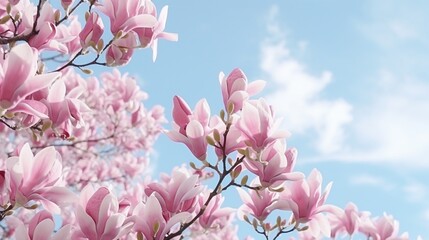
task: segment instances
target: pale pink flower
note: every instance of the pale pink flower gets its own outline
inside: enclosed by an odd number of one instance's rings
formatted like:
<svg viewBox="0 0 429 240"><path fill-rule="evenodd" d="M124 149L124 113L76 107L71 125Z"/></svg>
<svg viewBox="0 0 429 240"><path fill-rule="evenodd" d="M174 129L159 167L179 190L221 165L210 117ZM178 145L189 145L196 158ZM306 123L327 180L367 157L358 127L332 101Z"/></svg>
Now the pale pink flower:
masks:
<svg viewBox="0 0 429 240"><path fill-rule="evenodd" d="M139 0L107 0L98 6L101 12L108 16L110 20L110 26L111 32L115 35L120 31L122 32L122 36L126 34L136 28L151 28L155 26L157 22L156 18L150 14L146 14L144 10L146 6L144 1Z"/></svg>
<svg viewBox="0 0 429 240"><path fill-rule="evenodd" d="M70 192L67 188L61 186L63 182L62 179L62 168L61 157L54 147L44 148L34 156L28 144L25 144L19 152L19 156L11 157L6 160L7 167L6 174L9 174L10 181L10 185L9 189L10 193L10 200L13 205L22 206L26 206L32 200L39 201L49 211L58 213L60 210L57 204L62 204L74 201L74 194Z"/></svg>
<svg viewBox="0 0 429 240"><path fill-rule="evenodd" d="M67 49L67 54L71 55L70 56L70 57L74 57L76 53L80 51L82 47L81 46L79 34L80 34L82 28L80 23L78 20L77 16L71 15L73 16L69 16L69 20L70 22L68 26L64 24L60 24L57 28L57 33L56 38L57 40L65 45ZM72 68L67 68L70 69Z"/></svg>
<svg viewBox="0 0 429 240"><path fill-rule="evenodd" d="M237 118L231 118L231 123L225 140L226 125L219 116L213 116L210 120L210 128L215 129L219 132L220 140L221 145L222 143L222 148L215 148L215 152L219 158L223 158L223 154L227 155L237 150L238 149L242 149L246 147L246 145L243 140L241 131L236 127Z"/></svg>
<svg viewBox="0 0 429 240"><path fill-rule="evenodd" d="M205 229L220 229L225 228L231 218L232 218L235 211L233 208L221 208L221 206L224 201L224 197L220 194L215 196L208 204L209 205L205 206L204 205L209 195L209 191L204 191L200 196L198 200L199 207L196 212L199 212L201 208L205 208L204 213L198 218L198 222L201 227Z"/></svg>
<svg viewBox="0 0 429 240"><path fill-rule="evenodd" d="M108 48L107 50L106 57L106 62L108 66L121 66L127 64L130 60L134 51L134 47L136 46L135 40L132 34L128 34L123 37L114 41L113 42Z"/></svg>
<svg viewBox="0 0 429 240"><path fill-rule="evenodd" d="M248 84L247 78L242 70L236 67L226 78L224 73L222 71L219 75L219 81L221 85L223 101L226 110L231 103L234 106L233 111L234 113L242 109L243 103L249 99L249 97L254 95L262 91L265 85L265 81L259 80Z"/></svg>
<svg viewBox="0 0 429 240"><path fill-rule="evenodd" d="M374 239L381 240L407 240L408 238L408 233L403 233L403 234L399 236L399 223L398 221L394 219L392 215L388 215L384 212L383 216L377 218L373 220L374 226L375 226Z"/></svg>
<svg viewBox="0 0 429 240"><path fill-rule="evenodd" d="M281 193L280 198L276 207L280 209L292 211L293 215L293 219L298 223L306 223L310 221L317 214L329 210L329 206L324 205L331 188L332 182L329 183L322 193L321 187L322 181L322 177L319 171L314 169L306 179L289 182L289 185L285 185L285 190Z"/></svg>
<svg viewBox="0 0 429 240"><path fill-rule="evenodd" d="M63 79L59 79L53 83L48 94L47 98L41 101L47 106L48 110L49 118L53 125L53 130L58 133L55 135L60 135L69 136L72 131L74 127L81 127L84 123L83 119L81 115L82 113L90 111L89 107L81 100L78 98L83 94L85 90L82 86L78 86L70 90L66 95L66 87Z"/></svg>
<svg viewBox="0 0 429 240"><path fill-rule="evenodd" d="M263 98L258 100L244 102L242 110L242 114L240 119L236 125L239 130L241 130L243 139L246 143L248 145L258 152L275 140L278 139L287 137L290 134L286 131L277 130L277 125L280 123L274 119L274 114L271 108Z"/></svg>
<svg viewBox="0 0 429 240"><path fill-rule="evenodd" d="M82 48L86 48L90 46L94 48L96 48L97 43L98 43L102 36L104 31L104 26L101 18L97 13L93 12L91 12L86 20L86 23L84 27L80 33L79 36Z"/></svg>
<svg viewBox="0 0 429 240"><path fill-rule="evenodd" d="M190 109L187 103L179 96L175 96L173 100L173 117L174 123L173 127L174 129L166 133L169 138L174 141L183 143L187 146L194 156L201 160L206 159L207 145L206 137L209 133L211 131L209 127L210 111L210 107L205 99L200 100L197 104L193 112Z"/></svg>
<svg viewBox="0 0 429 240"><path fill-rule="evenodd" d="M193 212L196 206L197 201L197 197L202 190L202 187L198 185L198 175L191 175L185 171L178 169L173 170L171 178L163 183L150 183L145 190L146 195L148 196L152 195L156 197L163 210L163 214L164 218L168 220L172 216L180 212Z"/></svg>
<svg viewBox="0 0 429 240"><path fill-rule="evenodd" d="M153 61L155 61L157 57L157 51L158 39L165 39L171 41L178 41L178 35L173 33L164 32L165 26L167 20L168 10L168 6L164 6L161 10L159 18L154 27L137 28L133 31L138 35L140 41L140 45L143 47L150 46L153 51ZM156 15L156 8L154 12Z"/></svg>
<svg viewBox="0 0 429 240"><path fill-rule="evenodd" d="M69 225L64 226L58 230L54 232L55 228L55 224L52 215L48 212L43 210L39 212L32 218L27 227L21 222L16 228L14 236L16 240L66 240L70 239L70 232L71 226Z"/></svg>
<svg viewBox="0 0 429 240"><path fill-rule="evenodd" d="M8 109L12 112L21 112L42 118L46 118L45 111L41 112L39 107L35 105L34 101L24 99L31 94L47 87L54 81L62 75L58 72L36 75L37 68L38 54L37 50L32 49L27 43L22 43L14 47L8 55L6 55L6 59L2 65L2 69L0 69L0 116L4 114Z"/></svg>
<svg viewBox="0 0 429 240"><path fill-rule="evenodd" d="M257 192L253 190L249 190L249 193L240 188L237 188L238 194L239 192L240 197L244 204L239 208L239 215L242 219L244 215L250 214L251 215L260 221L264 221L273 210L275 210L276 205L279 196L277 192L271 192L266 188L261 190Z"/></svg>
<svg viewBox="0 0 429 240"><path fill-rule="evenodd" d="M285 145L280 141L275 141L262 150L257 159L245 159L244 164L245 167L259 178L259 181L263 187L270 187L275 188L281 186L285 181L290 180L294 181L305 178L303 174L298 172L292 172L294 166L296 161L297 154L297 150L294 148L285 150Z"/></svg>
<svg viewBox="0 0 429 240"><path fill-rule="evenodd" d="M346 233L350 236L352 236L356 233L357 233L361 222L360 217L361 213L358 210L357 206L353 203L349 202L346 206L344 210L338 212L338 214L334 214L330 219L331 223L331 237L335 237L342 233Z"/></svg>
<svg viewBox="0 0 429 240"><path fill-rule="evenodd" d="M152 195L148 197L146 202L142 202L137 205L134 209L133 214L135 217L135 224L133 228L134 231L140 233L144 236L144 239L162 240L168 232L172 233L175 226L176 226L180 223L184 223L190 219L191 215L189 212L185 212L177 213L167 220L163 216L163 209L157 197Z"/></svg>
<svg viewBox="0 0 429 240"><path fill-rule="evenodd" d="M81 192L80 204L76 209L76 219L80 228L75 230L72 235L73 239L86 238L90 240L100 240L117 239L129 233L133 224L131 218L127 217L127 213L123 213L119 212L119 204L117 199L106 187L101 187L96 190L90 185L87 185Z"/></svg>

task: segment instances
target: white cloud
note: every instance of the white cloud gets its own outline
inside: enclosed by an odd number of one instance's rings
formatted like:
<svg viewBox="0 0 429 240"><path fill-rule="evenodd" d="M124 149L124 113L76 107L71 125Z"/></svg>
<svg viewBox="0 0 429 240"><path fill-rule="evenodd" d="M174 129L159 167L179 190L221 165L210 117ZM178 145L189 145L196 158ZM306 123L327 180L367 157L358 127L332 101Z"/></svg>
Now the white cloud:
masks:
<svg viewBox="0 0 429 240"><path fill-rule="evenodd" d="M285 35L274 19L277 12L277 8L273 8L270 15L270 22L268 26L268 30L270 34L270 38L265 40L262 46L262 55L261 68L267 75L269 80L274 81L276 89L267 98L274 108L278 115L283 116L286 128L295 134L304 134L310 131L316 131L317 137L314 142L321 153L330 153L335 152L341 149L344 137L344 126L352 120L351 109L351 105L344 100L339 98L331 100L323 98L322 94L327 85L331 83L332 79L332 75L330 71L325 71L318 76L313 75L308 72L304 64L299 61L292 56L286 44ZM304 50L307 42L301 41L305 45L300 44Z"/></svg>
<svg viewBox="0 0 429 240"><path fill-rule="evenodd" d="M427 186L421 183L417 182L413 182L413 183L408 184L403 187L404 194L409 202L425 202L427 198L428 191Z"/></svg>
<svg viewBox="0 0 429 240"><path fill-rule="evenodd" d="M263 43L261 49L261 68L267 76L267 80L274 82L274 90L267 97L279 116L284 117L285 127L294 134L303 136L315 146L317 155L307 158L311 160L331 160L361 162L362 161L384 163L408 168L429 167L429 82L424 80L429 77L425 69L429 69L429 61L420 61L417 65L413 60L401 61L401 50L405 56L418 51L406 48L397 48L399 43L406 42L407 46L419 41L420 31L419 22L415 17L405 18L410 15L404 10L400 15L390 15L390 11L373 6L371 12L374 16L367 24L364 32L379 48L378 52L374 52L374 56L381 61L378 72L368 73L373 79L362 79L362 81L371 81L371 89L361 90L366 101L350 103L338 96L326 98L325 89L332 81L333 74L328 70L316 75L310 73L305 64L294 57L286 41L286 34L279 25L276 19L279 9L273 6L268 18L268 28L269 36ZM308 41L301 41L297 47L299 51L305 51ZM416 59L421 59L422 55L416 54ZM418 47L426 47L421 43ZM429 51L429 45L425 49Z"/></svg>
<svg viewBox="0 0 429 240"><path fill-rule="evenodd" d="M360 185L369 186L385 190L386 191L390 191L394 189L395 187L392 183L378 176L371 175L367 174L361 174L350 177L350 183L354 185Z"/></svg>

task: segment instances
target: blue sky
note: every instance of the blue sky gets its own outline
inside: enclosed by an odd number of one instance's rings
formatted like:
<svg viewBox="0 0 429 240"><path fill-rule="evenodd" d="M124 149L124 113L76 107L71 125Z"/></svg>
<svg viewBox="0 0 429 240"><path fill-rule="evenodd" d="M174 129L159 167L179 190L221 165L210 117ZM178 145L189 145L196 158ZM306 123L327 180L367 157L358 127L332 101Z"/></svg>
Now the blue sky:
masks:
<svg viewBox="0 0 429 240"><path fill-rule="evenodd" d="M121 70L129 72L140 80L142 88L150 94L148 105L160 104L166 107L166 115L170 119L172 100L173 95L181 95L192 106L201 98L207 98L214 115L222 106L218 80L218 73L223 70L227 74L235 67L242 68L250 80L265 79L268 83L262 96L267 98L279 116L283 117L284 127L293 133L287 144L298 148L299 154L297 169L307 174L315 167L322 172L325 182L334 181L329 202L343 207L350 201L356 203L360 210L370 210L374 215L391 214L400 221L400 232L408 231L412 240L419 234L425 239L429 238L429 178L427 174L429 167L429 32L427 28L429 3L424 1L327 1L231 1L221 0L209 2L191 0L187 1L156 1L157 6L169 5L168 31L179 33L179 43L160 41L157 61L152 64L151 51L139 51L130 64ZM183 145L171 142L162 136L156 146L156 157L154 161L156 170L170 172L172 167L194 159Z"/></svg>

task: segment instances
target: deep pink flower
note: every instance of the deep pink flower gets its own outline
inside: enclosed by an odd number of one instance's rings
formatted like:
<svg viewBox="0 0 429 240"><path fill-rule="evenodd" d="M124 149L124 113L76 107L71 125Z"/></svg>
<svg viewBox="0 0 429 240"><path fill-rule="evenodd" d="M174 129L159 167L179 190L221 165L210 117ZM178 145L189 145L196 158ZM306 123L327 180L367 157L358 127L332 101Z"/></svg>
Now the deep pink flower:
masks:
<svg viewBox="0 0 429 240"><path fill-rule="evenodd" d="M242 109L244 101L248 101L249 97L254 95L258 93L263 89L265 85L265 81L259 80L248 84L247 78L242 70L236 67L225 79L225 75L222 71L219 75L219 80L221 85L223 101L226 110L229 104L233 104L234 108L234 113Z"/></svg>
<svg viewBox="0 0 429 240"><path fill-rule="evenodd" d="M175 96L173 100L173 117L174 121L173 130L169 131L166 133L169 138L174 141L183 143L187 146L194 156L201 160L206 159L207 145L206 137L210 132L209 124L210 114L210 107L205 99L200 100L192 113L186 102L178 96Z"/></svg>
<svg viewBox="0 0 429 240"><path fill-rule="evenodd" d="M104 26L100 16L96 13L95 12L91 12L86 20L86 23L79 35L82 48L86 48L90 46L94 48L95 48L97 43L98 43L102 36L104 31Z"/></svg>

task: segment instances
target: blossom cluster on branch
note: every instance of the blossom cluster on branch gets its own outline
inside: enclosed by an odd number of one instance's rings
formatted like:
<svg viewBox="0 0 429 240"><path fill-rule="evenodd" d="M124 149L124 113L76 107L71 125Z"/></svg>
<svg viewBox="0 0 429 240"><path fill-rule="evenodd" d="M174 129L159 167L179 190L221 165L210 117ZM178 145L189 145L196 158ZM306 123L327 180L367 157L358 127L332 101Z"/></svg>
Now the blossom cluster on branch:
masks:
<svg viewBox="0 0 429 240"><path fill-rule="evenodd" d="M227 75L220 73L219 78L224 108L213 115L206 99L199 100L193 110L181 96L173 97L172 130L164 130L162 125L166 122L162 106L148 108L143 104L149 95L141 90L136 80L114 68L98 77L81 75L92 75L94 66L117 67L128 64L137 49L152 48L154 61L157 56L158 39L177 41L177 34L165 32L168 9L167 5L158 12L151 0L63 0L56 6L45 0L0 0L0 138L0 170L0 233L3 238L26 239L184 239L239 239L235 216L251 225L256 235L269 239L275 239L294 232L302 239L337 238L360 235L372 239L408 239L408 234L399 234L399 223L391 216L371 217L370 213L360 211L352 202L343 209L326 203L332 183L323 188L321 173L316 168L307 176L294 170L298 154L297 148L288 148L286 142L289 132L282 130L271 106L262 98L254 97L264 89L265 81L249 82L243 71L237 68ZM148 169L150 152L160 133L164 133L173 141L183 143L196 158L188 166L177 167L157 180L151 179ZM223 192L236 188L243 204L239 209L223 206L225 199Z"/></svg>

